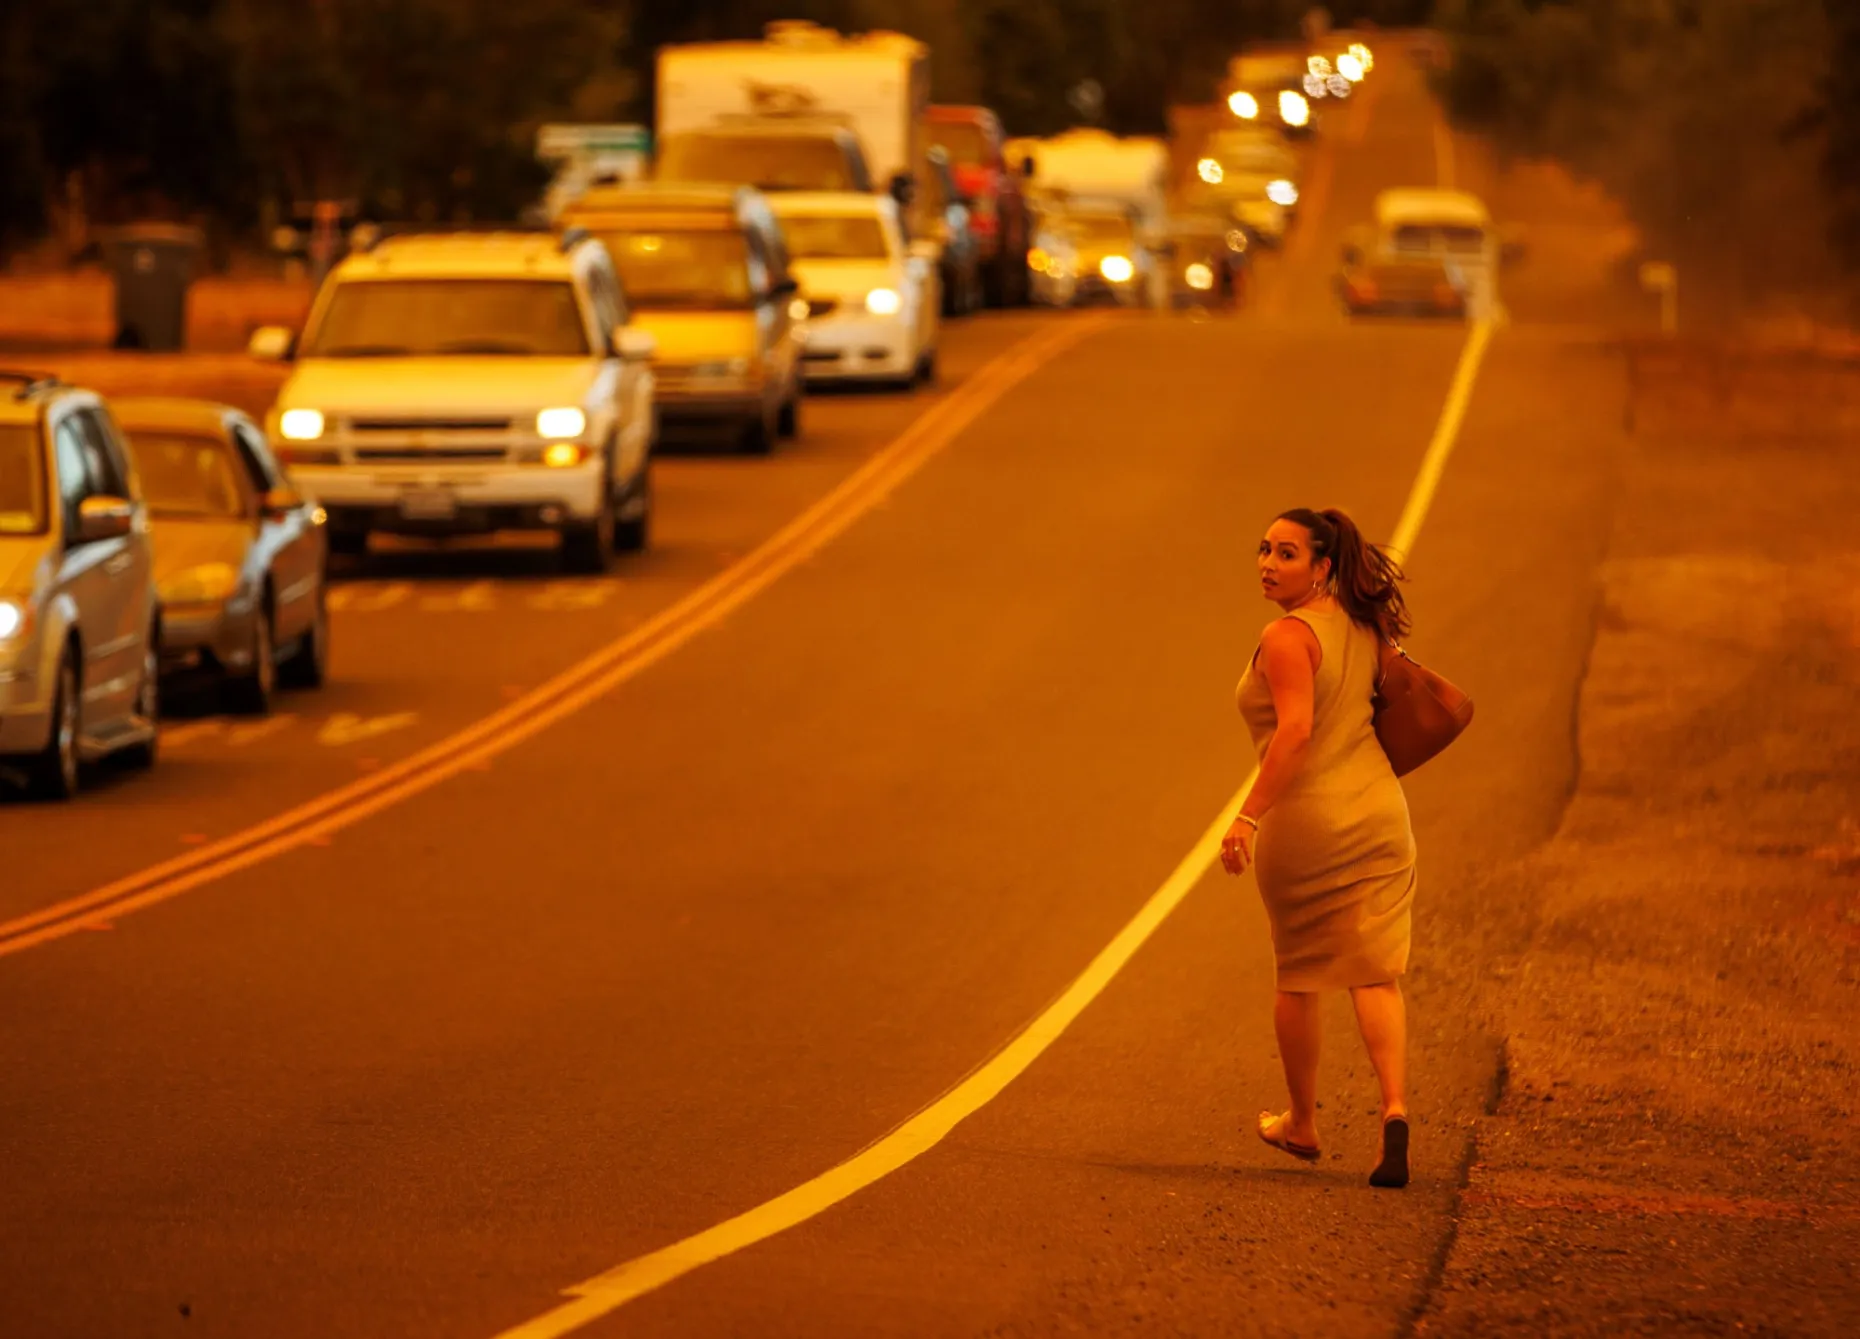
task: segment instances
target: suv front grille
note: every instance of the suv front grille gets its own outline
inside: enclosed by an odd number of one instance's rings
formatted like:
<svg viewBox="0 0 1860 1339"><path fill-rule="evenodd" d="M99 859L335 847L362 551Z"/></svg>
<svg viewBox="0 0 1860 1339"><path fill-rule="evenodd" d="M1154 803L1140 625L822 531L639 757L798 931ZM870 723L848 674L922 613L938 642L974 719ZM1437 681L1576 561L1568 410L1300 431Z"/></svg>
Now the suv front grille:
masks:
<svg viewBox="0 0 1860 1339"><path fill-rule="evenodd" d="M460 461L475 462L502 461L509 457L508 447L500 444L481 445L387 446L356 446L351 449L357 463L416 463L440 461Z"/></svg>
<svg viewBox="0 0 1860 1339"><path fill-rule="evenodd" d="M441 433L503 433L512 430L514 422L511 418L442 419L438 418L356 418L348 419L348 428L354 433L399 433L418 432Z"/></svg>

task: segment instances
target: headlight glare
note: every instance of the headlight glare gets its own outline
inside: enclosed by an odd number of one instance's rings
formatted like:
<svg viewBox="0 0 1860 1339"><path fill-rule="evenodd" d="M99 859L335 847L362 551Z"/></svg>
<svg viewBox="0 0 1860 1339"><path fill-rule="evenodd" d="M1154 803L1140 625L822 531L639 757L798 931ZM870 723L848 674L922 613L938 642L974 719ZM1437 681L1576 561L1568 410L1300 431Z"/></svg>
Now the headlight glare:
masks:
<svg viewBox="0 0 1860 1339"><path fill-rule="evenodd" d="M1269 200L1278 205L1289 208L1295 205L1300 197L1296 185L1288 180L1281 179L1270 182L1265 191Z"/></svg>
<svg viewBox="0 0 1860 1339"><path fill-rule="evenodd" d="M1237 91L1228 98L1229 109L1239 118L1251 120L1258 118L1260 108L1257 99L1250 93L1243 91Z"/></svg>
<svg viewBox="0 0 1860 1339"><path fill-rule="evenodd" d="M545 466L553 468L570 468L581 463L587 457L587 448L579 442L556 441L545 447L542 454L542 462Z"/></svg>
<svg viewBox="0 0 1860 1339"><path fill-rule="evenodd" d="M1214 282L1213 269L1205 263L1197 262L1189 265L1183 274L1189 289L1202 292L1211 290Z"/></svg>
<svg viewBox="0 0 1860 1339"><path fill-rule="evenodd" d="M578 407L553 407L542 410L537 416L536 425L537 435L546 439L565 439L579 437L587 428L586 414Z"/></svg>
<svg viewBox="0 0 1860 1339"><path fill-rule="evenodd" d="M325 417L319 410L305 408L285 410L279 419L279 429L282 436L290 441L313 441L321 437L325 429Z"/></svg>
<svg viewBox="0 0 1860 1339"><path fill-rule="evenodd" d="M20 600L0 599L0 644L24 637L30 626L30 607Z"/></svg>
<svg viewBox="0 0 1860 1339"><path fill-rule="evenodd" d="M891 288L879 288L867 293L865 304L867 311L874 315L887 316L897 314L901 309L901 295Z"/></svg>
<svg viewBox="0 0 1860 1339"><path fill-rule="evenodd" d="M1304 96L1294 90L1286 89L1279 93L1279 107L1281 118L1288 126L1301 127L1309 123L1310 115L1310 106Z"/></svg>
<svg viewBox="0 0 1860 1339"><path fill-rule="evenodd" d="M1101 275L1107 280L1113 283L1126 283L1135 275L1135 268L1130 258L1120 255L1111 255L1103 258L1099 267Z"/></svg>

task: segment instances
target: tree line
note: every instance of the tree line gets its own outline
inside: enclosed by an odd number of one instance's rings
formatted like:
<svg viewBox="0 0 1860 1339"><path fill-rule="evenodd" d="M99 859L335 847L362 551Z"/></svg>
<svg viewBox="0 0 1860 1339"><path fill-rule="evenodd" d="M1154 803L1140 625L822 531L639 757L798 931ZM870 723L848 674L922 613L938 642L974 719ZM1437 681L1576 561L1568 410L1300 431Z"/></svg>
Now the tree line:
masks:
<svg viewBox="0 0 1860 1339"><path fill-rule="evenodd" d="M1860 6L1852 0L1442 0L1436 19L1451 35L1453 59L1439 86L1449 112L1460 125L1488 132L1511 153L1555 159L1603 186L1638 223L1651 249L1673 260L1726 312L1748 311L1780 296L1799 304L1847 304L1860 274L1860 85Z"/></svg>
<svg viewBox="0 0 1860 1339"><path fill-rule="evenodd" d="M1248 39L1292 35L1310 0L680 0L151 0L34 0L0 9L0 207L0 248L24 246L48 235L77 242L92 225L151 217L201 220L220 236L258 237L314 200L352 201L371 216L429 220L507 218L536 197L545 170L534 160L534 130L549 120L650 122L654 52L662 43L758 36L769 19L808 18L849 32L890 27L930 42L936 97L994 105L1014 133L1049 133L1077 121L1072 94L1088 80L1100 87L1101 121L1118 130L1160 132L1171 102L1210 98L1227 57ZM1428 0L1364 0L1330 5L1341 16L1412 22Z"/></svg>

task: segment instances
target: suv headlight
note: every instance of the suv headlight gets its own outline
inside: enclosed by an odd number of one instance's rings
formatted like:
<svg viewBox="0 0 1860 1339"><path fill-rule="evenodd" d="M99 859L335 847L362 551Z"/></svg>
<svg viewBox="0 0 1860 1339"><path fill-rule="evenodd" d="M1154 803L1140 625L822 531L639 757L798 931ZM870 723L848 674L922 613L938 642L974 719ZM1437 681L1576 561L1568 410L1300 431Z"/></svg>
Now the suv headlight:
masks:
<svg viewBox="0 0 1860 1339"><path fill-rule="evenodd" d="M1127 283L1135 274L1135 267L1129 258L1121 255L1110 255L1103 258L1100 263L1100 272L1105 279L1113 283Z"/></svg>
<svg viewBox="0 0 1860 1339"><path fill-rule="evenodd" d="M866 295L865 306L868 312L875 315L886 316L897 314L901 308L901 297L897 291L889 288L879 288L871 291Z"/></svg>
<svg viewBox="0 0 1860 1339"><path fill-rule="evenodd" d="M566 439L579 437L587 428L587 419L583 410L576 407L552 407L540 411L536 420L536 434L546 439Z"/></svg>
<svg viewBox="0 0 1860 1339"><path fill-rule="evenodd" d="M319 410L305 408L284 410L279 421L280 434L286 439L293 441L314 441L323 435L325 428L325 417Z"/></svg>
<svg viewBox="0 0 1860 1339"><path fill-rule="evenodd" d="M30 632L32 621L32 608L25 601L11 598L0 598L0 645L23 639Z"/></svg>
<svg viewBox="0 0 1860 1339"><path fill-rule="evenodd" d="M159 580L157 584L158 593L163 602L176 605L224 603L237 592L240 574L229 563L215 562L196 566Z"/></svg>

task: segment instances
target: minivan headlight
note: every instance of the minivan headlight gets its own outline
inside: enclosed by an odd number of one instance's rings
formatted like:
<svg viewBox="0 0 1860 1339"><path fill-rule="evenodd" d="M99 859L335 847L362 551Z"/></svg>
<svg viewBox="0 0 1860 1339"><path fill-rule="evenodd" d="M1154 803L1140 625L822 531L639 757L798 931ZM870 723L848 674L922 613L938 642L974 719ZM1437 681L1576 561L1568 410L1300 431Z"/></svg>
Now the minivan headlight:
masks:
<svg viewBox="0 0 1860 1339"><path fill-rule="evenodd" d="M874 315L887 316L897 314L901 308L901 297L897 291L889 288L878 288L868 293L865 300L866 310Z"/></svg>
<svg viewBox="0 0 1860 1339"><path fill-rule="evenodd" d="M325 429L325 417L319 410L305 408L284 410L279 421L280 434L286 439L293 441L312 441L321 437Z"/></svg>
<svg viewBox="0 0 1860 1339"><path fill-rule="evenodd" d="M546 439L566 439L578 437L586 430L587 422L584 411L576 407L551 407L540 411L536 420L536 434Z"/></svg>

